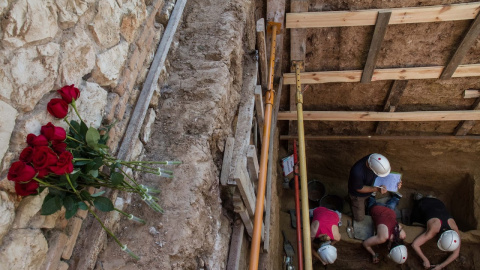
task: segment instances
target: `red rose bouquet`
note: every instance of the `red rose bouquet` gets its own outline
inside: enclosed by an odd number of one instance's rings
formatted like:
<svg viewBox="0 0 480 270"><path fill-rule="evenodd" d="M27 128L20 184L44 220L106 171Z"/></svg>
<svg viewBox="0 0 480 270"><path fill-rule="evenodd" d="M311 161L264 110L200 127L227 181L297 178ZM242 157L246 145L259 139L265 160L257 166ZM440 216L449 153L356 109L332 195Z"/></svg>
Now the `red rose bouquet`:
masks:
<svg viewBox="0 0 480 270"><path fill-rule="evenodd" d="M56 118L62 118L69 126L68 132L62 128L49 123L41 127L40 135L28 134L27 139L28 146L20 153L19 161L12 163L7 176L8 180L15 182L15 189L18 195L24 196L35 195L48 188L48 193L43 202L41 210L41 215L50 215L65 207L65 218L70 219L79 209L87 210L100 222L102 226L126 252L138 259L110 230L106 228L95 213L94 208L103 211L117 211L128 218L138 222L145 223L143 220L114 207L110 199L101 195L106 192L104 190L92 195L88 192L88 188L107 188L136 193L155 211L164 212L157 202L157 198L151 195L160 192L138 183L134 178L127 174L127 170L150 173L165 177L173 177L173 172L153 167L156 164L181 164L176 161L125 161L119 160L110 155L107 150L108 132L111 126L97 129L86 125L78 113L75 101L80 97L80 90L72 85L61 88L58 92L62 98L54 98L47 105L48 112ZM67 117L69 106L73 108L80 121L68 121Z"/></svg>

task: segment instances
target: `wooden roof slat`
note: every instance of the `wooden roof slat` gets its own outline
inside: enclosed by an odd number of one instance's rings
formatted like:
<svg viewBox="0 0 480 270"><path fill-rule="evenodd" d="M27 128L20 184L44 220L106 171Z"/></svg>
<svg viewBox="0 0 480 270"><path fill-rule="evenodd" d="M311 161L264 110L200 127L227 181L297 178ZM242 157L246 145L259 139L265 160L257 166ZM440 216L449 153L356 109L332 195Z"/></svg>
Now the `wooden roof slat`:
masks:
<svg viewBox="0 0 480 270"><path fill-rule="evenodd" d="M475 124L475 121L473 120L465 120L467 121L462 121L457 127L454 132L455 135L458 136L464 136L472 129ZM472 106L472 110L480 110L480 98L477 98Z"/></svg>
<svg viewBox="0 0 480 270"><path fill-rule="evenodd" d="M444 67L442 66L433 66L431 67L394 68L386 69L375 69L372 79L372 81L391 80L429 79L438 79ZM311 72L305 72L301 73L301 84L313 84L339 82L359 82L361 79L362 70L348 70L346 71L333 71ZM452 76L453 78L460 77L473 77L480 76L480 64L472 64L468 65L460 65ZM295 73L284 73L284 84L286 85L295 84Z"/></svg>
<svg viewBox="0 0 480 270"><path fill-rule="evenodd" d="M391 16L391 11L387 10L388 11L379 11L377 18L374 32L368 54L367 59L362 75L361 82L366 83L371 82L372 77L376 64L377 59L384 39L389 20Z"/></svg>
<svg viewBox="0 0 480 270"><path fill-rule="evenodd" d="M474 19L477 15L480 8L480 2L474 2L470 3L466 3L446 5L419 7L396 8L390 9L378 9L351 11L308 12L300 13L286 13L286 28L307 28L330 27L360 26L369 25L375 25L378 11L391 10L392 14L389 24L421 23Z"/></svg>
<svg viewBox="0 0 480 270"><path fill-rule="evenodd" d="M384 107L384 112L394 112L400 101L400 99L409 81L405 80L398 80L393 82L389 92L387 100ZM376 133L379 134L385 134L388 129L389 123L391 122L380 122L377 124Z"/></svg>
<svg viewBox="0 0 480 270"><path fill-rule="evenodd" d="M303 119L306 121L308 120L327 121L449 121L472 120L480 120L480 111L464 110L460 110L458 111L425 111L403 112L383 112L361 111L304 111ZM297 111L284 111L278 113L278 120L297 120Z"/></svg>
<svg viewBox="0 0 480 270"><path fill-rule="evenodd" d="M390 140L388 141L395 140L480 140L480 136L464 136L442 135L408 135L403 136L393 135L349 135L305 135L305 140L322 140L326 141L331 140ZM298 136L294 135L280 135L280 140L289 140L298 139Z"/></svg>
<svg viewBox="0 0 480 270"><path fill-rule="evenodd" d="M470 26L468 31L465 35L457 49L447 65L443 71L440 77L442 79L449 79L454 73L456 69L463 59L468 51L470 49L480 33L480 12Z"/></svg>
<svg viewBox="0 0 480 270"><path fill-rule="evenodd" d="M470 89L466 90L464 90L464 92L463 97L466 98L476 98L480 97L480 90Z"/></svg>

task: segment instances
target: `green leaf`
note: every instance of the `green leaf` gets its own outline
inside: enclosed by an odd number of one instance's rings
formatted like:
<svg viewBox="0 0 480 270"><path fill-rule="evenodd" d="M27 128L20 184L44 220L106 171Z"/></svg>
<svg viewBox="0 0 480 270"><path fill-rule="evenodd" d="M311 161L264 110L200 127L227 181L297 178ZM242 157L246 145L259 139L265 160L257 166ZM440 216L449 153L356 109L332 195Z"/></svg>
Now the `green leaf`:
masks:
<svg viewBox="0 0 480 270"><path fill-rule="evenodd" d="M97 145L100 138L100 135L97 129L92 127L90 127L86 133L86 139L87 145L93 148L95 148Z"/></svg>
<svg viewBox="0 0 480 270"><path fill-rule="evenodd" d="M108 198L104 197L97 197L95 198L94 199L94 204L97 209L104 212L108 212L114 210L114 207L112 202Z"/></svg>
<svg viewBox="0 0 480 270"><path fill-rule="evenodd" d="M83 189L80 193L80 197L85 201L91 201L92 199L92 198L89 192L88 192L84 190Z"/></svg>
<svg viewBox="0 0 480 270"><path fill-rule="evenodd" d="M88 208L87 204L85 202L79 201L77 204L79 209L83 210L87 210Z"/></svg>
<svg viewBox="0 0 480 270"><path fill-rule="evenodd" d="M91 169L92 170L98 170L103 164L104 166L103 161L104 160L100 157L95 158L93 161L95 164Z"/></svg>
<svg viewBox="0 0 480 270"><path fill-rule="evenodd" d="M80 127L80 134L84 137L86 137L86 134L88 130L88 128L84 122L82 121L81 120Z"/></svg>
<svg viewBox="0 0 480 270"><path fill-rule="evenodd" d="M88 160L82 160L80 161L76 161L74 164L74 166L81 166L86 164L92 161Z"/></svg>
<svg viewBox="0 0 480 270"><path fill-rule="evenodd" d="M89 173L92 177L98 177L99 172L97 171L99 170L90 170Z"/></svg>
<svg viewBox="0 0 480 270"><path fill-rule="evenodd" d="M42 205L41 211L41 215L50 215L56 212L61 209L62 205L62 199L61 197L49 194L45 197L45 198Z"/></svg>
<svg viewBox="0 0 480 270"><path fill-rule="evenodd" d="M72 121L71 119L70 124L77 132L80 132L80 125L77 121L73 120ZM70 132L70 133L74 134L75 132L73 130L69 130Z"/></svg>
<svg viewBox="0 0 480 270"><path fill-rule="evenodd" d="M67 196L63 201L63 204L66 210L65 214L65 218L68 219L69 219L75 215L78 209L78 205L71 196Z"/></svg>
<svg viewBox="0 0 480 270"><path fill-rule="evenodd" d="M94 194L91 195L91 197L97 197L102 195L106 192L105 191L101 191L99 192L98 192Z"/></svg>
<svg viewBox="0 0 480 270"><path fill-rule="evenodd" d="M61 198L64 198L66 194L65 191L62 191L55 188L49 188L49 193L45 199L49 196L57 196ZM66 178L65 179L66 181Z"/></svg>
<svg viewBox="0 0 480 270"><path fill-rule="evenodd" d="M118 186L121 185L124 179L124 175L120 173L116 172L112 172L110 176L110 179L112 183L114 186Z"/></svg>

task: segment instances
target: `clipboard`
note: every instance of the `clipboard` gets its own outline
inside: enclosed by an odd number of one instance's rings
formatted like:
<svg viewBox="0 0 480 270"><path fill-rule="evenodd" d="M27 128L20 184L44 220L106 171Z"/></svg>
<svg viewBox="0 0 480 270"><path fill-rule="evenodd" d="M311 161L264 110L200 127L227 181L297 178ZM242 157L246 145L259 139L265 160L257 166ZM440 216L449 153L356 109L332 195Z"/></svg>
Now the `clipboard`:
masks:
<svg viewBox="0 0 480 270"><path fill-rule="evenodd" d="M397 192L398 190L398 185L401 181L402 173L392 172L390 174L385 177L377 177L374 182L374 186L380 186L384 185L386 186L388 191L393 192Z"/></svg>

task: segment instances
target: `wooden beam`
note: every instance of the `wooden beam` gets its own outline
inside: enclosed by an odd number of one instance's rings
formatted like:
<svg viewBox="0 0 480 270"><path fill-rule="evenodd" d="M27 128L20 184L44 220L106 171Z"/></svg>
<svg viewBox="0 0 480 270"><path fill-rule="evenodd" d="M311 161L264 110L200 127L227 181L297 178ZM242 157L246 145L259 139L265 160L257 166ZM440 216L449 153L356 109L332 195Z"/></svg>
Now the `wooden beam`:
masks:
<svg viewBox="0 0 480 270"><path fill-rule="evenodd" d="M469 90L464 90L464 92L463 97L466 98L476 98L480 97L480 90L468 89Z"/></svg>
<svg viewBox="0 0 480 270"><path fill-rule="evenodd" d="M475 124L475 121L473 120L465 120L467 121L462 121L457 127L454 132L455 135L458 136L464 136L472 129ZM472 106L472 110L480 110L480 98L477 98L477 99Z"/></svg>
<svg viewBox="0 0 480 270"><path fill-rule="evenodd" d="M264 118L264 109L262 91L262 86L258 86L258 84L255 89L255 104L256 116L258 124L260 128L261 132L260 131L261 136L263 136L263 132Z"/></svg>
<svg viewBox="0 0 480 270"><path fill-rule="evenodd" d="M476 18L472 23L468 31L465 35L463 39L452 57L440 76L441 79L447 79L451 78L456 69L463 59L467 53L469 49L470 49L480 33L480 12L476 17Z"/></svg>
<svg viewBox="0 0 480 270"><path fill-rule="evenodd" d="M438 79L443 69L443 66L435 66L431 67L398 68L384 69L375 69L372 81L391 80L429 79ZM305 72L301 73L301 80L302 84L316 84L323 83L346 82L359 82L361 78L362 70L349 70L347 71L335 71L313 72ZM475 77L480 76L480 64L471 64L469 65L460 65L455 72L452 77ZM295 84L295 73L284 73L284 84L289 85Z"/></svg>
<svg viewBox="0 0 480 270"><path fill-rule="evenodd" d="M474 19L477 15L480 7L480 2L457 4L419 7L395 8L391 9L392 15L389 24L423 23ZM377 13L386 9L372 9L370 10L346 11L314 12L296 13L287 13L286 18L286 28L305 28L328 27L360 26L367 25L374 25L376 21Z"/></svg>
<svg viewBox="0 0 480 270"><path fill-rule="evenodd" d="M382 112L360 111L304 111L304 120L331 121L448 121L471 120L480 120L480 111L473 111L466 110L462 111L425 111L403 112ZM293 120L298 116L296 111L285 111L279 113L278 120Z"/></svg>
<svg viewBox="0 0 480 270"><path fill-rule="evenodd" d="M228 137L226 140L224 149L224 153L222 166L220 179L220 183L225 186L227 184L230 171L232 158L235 139L232 137Z"/></svg>
<svg viewBox="0 0 480 270"><path fill-rule="evenodd" d="M261 87L262 87L265 92L267 89L268 74L267 55L266 45L265 34L265 22L263 17L256 22L257 42L257 47L259 56L260 68Z"/></svg>
<svg viewBox="0 0 480 270"><path fill-rule="evenodd" d="M391 17L391 11L387 10L383 11L379 11L378 14L375 26L375 28L368 54L367 59L362 75L361 82L366 83L371 82L376 63L384 38L390 17Z"/></svg>
<svg viewBox="0 0 480 270"><path fill-rule="evenodd" d="M352 136L326 135L306 135L304 140L332 141L330 140L370 140L374 141L383 140L480 140L480 136L455 136L451 135L445 136L446 135L416 136L396 136L374 135ZM279 140L291 140L298 139L298 136L293 135L281 135Z"/></svg>
<svg viewBox="0 0 480 270"><path fill-rule="evenodd" d="M404 80L398 81L398 80L393 82L389 92L387 100L384 107L384 112L394 112L396 107L397 107L401 97L408 83L408 81ZM376 134L385 134L388 129L389 123L390 122L379 122L377 125Z"/></svg>
<svg viewBox="0 0 480 270"><path fill-rule="evenodd" d="M249 215L249 216L253 217L255 212L256 201L255 192L252 182L250 180L246 167L243 167L243 163L240 159L237 160L236 173L233 178L235 181ZM246 160L246 157L243 158Z"/></svg>
<svg viewBox="0 0 480 270"><path fill-rule="evenodd" d="M247 155L247 170L251 179L252 183L256 183L258 182L259 168L258 157L257 159L256 149L254 145L250 145L248 146Z"/></svg>
<svg viewBox="0 0 480 270"><path fill-rule="evenodd" d="M250 237L252 237L253 233L253 223L251 219L247 209L245 206L240 194L238 190L236 190L234 196L233 194L233 198L234 212L238 213L240 216L247 232Z"/></svg>
<svg viewBox="0 0 480 270"><path fill-rule="evenodd" d="M242 222L238 222L238 223L234 225L231 237L227 266L226 270L235 270L239 269L240 265L241 255L241 251L243 243L244 237L245 226Z"/></svg>
<svg viewBox="0 0 480 270"><path fill-rule="evenodd" d="M278 80L282 75L282 70L283 48L283 39L285 31L285 0L267 0L267 22L274 22L281 23L281 28L277 30L276 44L275 59L274 82ZM271 46L271 38L267 40L267 51L269 51Z"/></svg>

